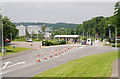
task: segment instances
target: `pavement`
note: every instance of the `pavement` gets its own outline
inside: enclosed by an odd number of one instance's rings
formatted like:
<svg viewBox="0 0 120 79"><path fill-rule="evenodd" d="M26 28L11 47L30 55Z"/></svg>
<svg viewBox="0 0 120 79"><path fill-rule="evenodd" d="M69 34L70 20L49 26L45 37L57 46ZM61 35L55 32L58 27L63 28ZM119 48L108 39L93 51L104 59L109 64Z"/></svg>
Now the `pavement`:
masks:
<svg viewBox="0 0 120 79"><path fill-rule="evenodd" d="M64 50L66 46L68 47L69 46L70 48L70 45L61 45L63 46L55 46L51 47L43 48L36 50L34 50L28 53L23 54L18 56L3 60L2 62L3 66L2 64L2 69L0 69L1 70L3 71L0 74L4 77L31 77L48 70L52 68L56 67L60 65L75 59L86 56L96 54L107 52L116 51L115 48L111 47L104 46L102 45L86 46L85 45L81 46L78 49L78 45L77 45L73 48L68 51L61 54L57 56L55 56L55 50L57 50L57 53L59 48L61 51L62 47ZM45 56L45 52L47 55L48 60L43 60ZM39 53L41 62L37 62L38 56ZM52 51L53 58L48 57L50 56L50 51ZM5 64L6 62L7 64L7 65Z"/></svg>
<svg viewBox="0 0 120 79"><path fill-rule="evenodd" d="M23 41L13 41L9 44L7 45L12 46L20 47L29 48L41 48L42 44L42 42L40 41L27 42ZM32 47L31 45L32 43Z"/></svg>

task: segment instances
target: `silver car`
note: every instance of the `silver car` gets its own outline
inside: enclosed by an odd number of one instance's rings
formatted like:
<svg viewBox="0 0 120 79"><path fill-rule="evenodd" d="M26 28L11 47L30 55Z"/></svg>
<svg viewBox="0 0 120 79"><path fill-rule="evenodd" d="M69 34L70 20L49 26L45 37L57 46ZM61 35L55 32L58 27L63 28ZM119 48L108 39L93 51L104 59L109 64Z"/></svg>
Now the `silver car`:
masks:
<svg viewBox="0 0 120 79"><path fill-rule="evenodd" d="M26 42L33 42L33 40L28 38L27 40L26 38Z"/></svg>

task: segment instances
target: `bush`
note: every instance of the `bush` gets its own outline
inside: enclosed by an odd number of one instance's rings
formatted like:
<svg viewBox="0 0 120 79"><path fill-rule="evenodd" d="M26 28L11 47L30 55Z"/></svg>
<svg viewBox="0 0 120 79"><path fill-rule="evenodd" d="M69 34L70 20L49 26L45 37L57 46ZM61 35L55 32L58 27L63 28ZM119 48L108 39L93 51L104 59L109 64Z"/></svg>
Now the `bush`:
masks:
<svg viewBox="0 0 120 79"><path fill-rule="evenodd" d="M42 41L42 45L45 46L50 46L51 44L51 42L46 41Z"/></svg>
<svg viewBox="0 0 120 79"><path fill-rule="evenodd" d="M66 44L66 42L67 41L63 40L59 42L62 44Z"/></svg>
<svg viewBox="0 0 120 79"><path fill-rule="evenodd" d="M114 47L115 47L115 43L114 45L111 46Z"/></svg>
<svg viewBox="0 0 120 79"><path fill-rule="evenodd" d="M111 40L111 43L115 43L115 40Z"/></svg>
<svg viewBox="0 0 120 79"><path fill-rule="evenodd" d="M58 45L62 44L66 44L66 40L65 42L64 40L59 42L60 41L51 41L45 40L47 41L42 41L42 45L45 46Z"/></svg>
<svg viewBox="0 0 120 79"><path fill-rule="evenodd" d="M113 46L112 44L112 47L116 47L115 43ZM117 47L120 47L120 44L117 44Z"/></svg>

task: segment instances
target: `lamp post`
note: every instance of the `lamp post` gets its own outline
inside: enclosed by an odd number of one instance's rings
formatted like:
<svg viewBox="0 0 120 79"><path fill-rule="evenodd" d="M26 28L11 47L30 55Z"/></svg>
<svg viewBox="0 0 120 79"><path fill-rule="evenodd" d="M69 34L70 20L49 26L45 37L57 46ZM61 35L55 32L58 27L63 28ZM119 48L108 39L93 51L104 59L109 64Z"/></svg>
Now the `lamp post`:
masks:
<svg viewBox="0 0 120 79"><path fill-rule="evenodd" d="M66 37L66 44L67 42L67 35ZM67 34L67 28L66 30L66 36Z"/></svg>
<svg viewBox="0 0 120 79"><path fill-rule="evenodd" d="M111 39L111 30L109 28L109 42Z"/></svg>
<svg viewBox="0 0 120 79"><path fill-rule="evenodd" d="M3 29L3 21L2 24L2 53L4 57L4 40Z"/></svg>
<svg viewBox="0 0 120 79"><path fill-rule="evenodd" d="M109 26L114 26L115 28L115 45L117 49L117 31L116 26L108 24L110 25L107 26L111 27Z"/></svg>

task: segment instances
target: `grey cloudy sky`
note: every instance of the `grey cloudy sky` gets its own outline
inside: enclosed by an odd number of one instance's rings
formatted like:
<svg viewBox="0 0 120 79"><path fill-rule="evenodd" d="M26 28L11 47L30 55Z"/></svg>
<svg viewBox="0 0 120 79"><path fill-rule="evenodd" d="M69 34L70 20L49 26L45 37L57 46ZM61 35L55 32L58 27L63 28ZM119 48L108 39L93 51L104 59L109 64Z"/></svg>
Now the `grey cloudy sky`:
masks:
<svg viewBox="0 0 120 79"><path fill-rule="evenodd" d="M99 16L103 16L107 17L108 16L112 16L114 12L114 6L115 2L4 2L2 5L2 11L3 15L5 15L17 22L21 21L25 21L36 22L36 21L43 22L53 23L60 22L75 23L79 24L86 20L88 20L94 17Z"/></svg>

